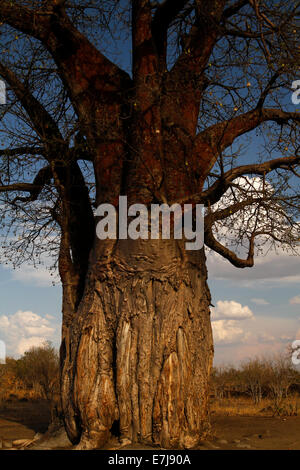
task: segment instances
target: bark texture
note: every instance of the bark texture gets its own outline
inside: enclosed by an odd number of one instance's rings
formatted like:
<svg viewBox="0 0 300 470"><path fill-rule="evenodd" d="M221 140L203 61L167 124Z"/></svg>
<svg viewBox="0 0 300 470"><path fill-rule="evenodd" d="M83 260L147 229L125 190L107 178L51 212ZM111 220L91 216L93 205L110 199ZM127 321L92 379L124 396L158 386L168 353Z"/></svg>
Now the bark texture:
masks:
<svg viewBox="0 0 300 470"><path fill-rule="evenodd" d="M62 346L62 402L67 432L72 442L78 444L78 449L101 448L109 439L112 428L119 429L121 442L138 442L158 445L165 448L189 448L196 445L209 428L207 400L208 381L212 360L213 351L209 309L210 296L206 281L207 277L204 252L184 252L183 244L169 240L141 241L119 240L103 264L103 252L98 259L96 248L91 257L91 265L83 299L72 321L66 321Z"/></svg>

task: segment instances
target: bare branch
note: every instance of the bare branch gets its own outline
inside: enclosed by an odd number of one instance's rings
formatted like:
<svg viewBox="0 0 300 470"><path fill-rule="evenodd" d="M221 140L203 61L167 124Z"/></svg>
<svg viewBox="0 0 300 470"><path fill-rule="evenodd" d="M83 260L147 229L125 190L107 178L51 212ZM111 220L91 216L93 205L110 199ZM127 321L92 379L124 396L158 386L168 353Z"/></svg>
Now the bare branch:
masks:
<svg viewBox="0 0 300 470"><path fill-rule="evenodd" d="M207 175L215 163L218 156L238 138L256 128L265 121L273 121L279 124L283 124L292 121L299 125L300 121L300 113L294 112L285 112L279 109L262 109L258 106L255 110L245 113L234 118L214 125L197 135L194 145L193 160L199 159L199 172L201 175L201 180L204 181Z"/></svg>
<svg viewBox="0 0 300 470"><path fill-rule="evenodd" d="M0 156L4 155L5 156L27 155L43 155L45 151L46 150L42 147L22 146L14 148L12 148L0 149Z"/></svg>
<svg viewBox="0 0 300 470"><path fill-rule="evenodd" d="M218 241L216 239L213 234L212 229L212 225L209 220L205 218L205 227L204 240L206 245L210 248L218 253L231 262L234 266L239 268L252 267L254 264L254 246L255 237L260 234L254 232L251 237L249 242L249 246L248 255L246 259L242 259L237 256L233 251L223 245Z"/></svg>
<svg viewBox="0 0 300 470"><path fill-rule="evenodd" d="M49 32L50 25L49 23L49 19L42 15L37 12L20 5L16 2L6 1L8 0L2 0L0 8L0 19L2 23L6 23L22 32L29 34L41 40L45 40Z"/></svg>
<svg viewBox="0 0 300 470"><path fill-rule="evenodd" d="M174 93L176 93L176 100L178 104L177 112L177 116L172 115L171 119L180 128L189 135L193 136L196 131L200 102L206 82L204 71L218 38L219 32L219 24L225 2L225 0L219 1L215 0L208 3L198 0L196 2L196 19L185 42L185 47L182 53L178 58L172 69L168 74L164 84L166 92L163 105L163 114L167 116L172 108L174 109Z"/></svg>
<svg viewBox="0 0 300 470"><path fill-rule="evenodd" d="M150 0L132 0L132 21L133 25L132 32L133 56L133 72L134 78L142 77L143 76L153 74L157 72L157 57L152 36L152 13Z"/></svg>
<svg viewBox="0 0 300 470"><path fill-rule="evenodd" d="M58 73L67 87L73 104L81 119L87 119L92 103L94 104L94 98L91 102L89 95L89 90L97 81L97 88L99 92L98 98L101 103L107 102L107 95L130 87L131 81L128 75L104 56L74 27L62 6L62 2L55 2L55 6L48 12L35 11L5 0L0 5L0 20L25 33L35 37L41 41L51 54L58 66ZM116 96L115 99L121 99Z"/></svg>
<svg viewBox="0 0 300 470"><path fill-rule="evenodd" d="M191 201L209 206L217 203L229 188L234 180L241 176L252 175L258 175L265 176L272 171L279 169L290 171L293 171L295 175L300 176L295 173L294 166L300 165L300 156L292 157L284 157L275 159L259 164L255 164L243 165L232 169L225 172L223 176L218 179L214 184L204 191L200 193L190 195L185 198L172 202L183 203Z"/></svg>
<svg viewBox="0 0 300 470"><path fill-rule="evenodd" d="M225 9L222 15L222 21L223 21L234 15L240 11L243 7L249 4L249 0L238 0L236 3Z"/></svg>
<svg viewBox="0 0 300 470"><path fill-rule="evenodd" d="M8 82L16 96L21 101L22 105L26 111L34 125L35 130L45 143L46 144L50 142L53 144L53 140L62 143L63 139L58 127L58 126L52 117L37 99L32 94L28 88L24 85L12 71L1 63L0 64L0 75Z"/></svg>
<svg viewBox="0 0 300 470"><path fill-rule="evenodd" d="M19 196L14 199L14 202L19 201L24 202L28 202L37 200L38 197L45 185L50 183L52 176L52 171L49 165L40 170L34 179L31 190L30 191L30 196L28 197L21 197Z"/></svg>
<svg viewBox="0 0 300 470"><path fill-rule="evenodd" d="M39 189L39 187L34 185L35 184L27 183L16 183L8 185L0 186L0 192L22 191L26 192L30 192L35 191Z"/></svg>
<svg viewBox="0 0 300 470"><path fill-rule="evenodd" d="M165 63L166 56L167 40L167 32L169 27L172 22L182 10L188 2L188 0L167 0L159 5L155 13L152 24L152 31L154 40L156 45L157 51L161 59Z"/></svg>

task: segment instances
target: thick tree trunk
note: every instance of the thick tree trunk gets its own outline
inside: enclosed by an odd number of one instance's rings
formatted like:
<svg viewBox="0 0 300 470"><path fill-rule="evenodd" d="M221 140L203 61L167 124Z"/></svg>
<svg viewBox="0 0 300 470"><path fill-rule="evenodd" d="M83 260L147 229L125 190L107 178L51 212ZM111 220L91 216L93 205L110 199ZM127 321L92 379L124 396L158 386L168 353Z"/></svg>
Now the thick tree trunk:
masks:
<svg viewBox="0 0 300 470"><path fill-rule="evenodd" d="M171 240L118 240L107 263L100 263L94 253L89 260L91 264L83 299L71 322L69 317L63 328L63 340L61 349L62 369L62 404L67 432L72 442L78 444L78 448L100 448L109 440L112 428L119 430L120 440L158 445L165 448L189 448L195 446L209 429L208 412L208 380L212 361L213 349L209 308L210 300L204 251L184 251L182 242L176 243Z"/></svg>

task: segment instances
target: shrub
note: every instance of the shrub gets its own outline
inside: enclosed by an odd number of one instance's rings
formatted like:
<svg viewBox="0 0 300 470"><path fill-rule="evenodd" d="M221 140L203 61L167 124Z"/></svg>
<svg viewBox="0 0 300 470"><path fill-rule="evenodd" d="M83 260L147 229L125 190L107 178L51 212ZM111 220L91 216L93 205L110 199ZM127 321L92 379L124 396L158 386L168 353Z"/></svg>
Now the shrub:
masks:
<svg viewBox="0 0 300 470"><path fill-rule="evenodd" d="M51 401L58 388L59 366L59 358L57 352L50 342L46 342L42 347L33 347L28 350L24 354L16 363L16 375L29 387L37 389L41 391L42 396L48 400Z"/></svg>

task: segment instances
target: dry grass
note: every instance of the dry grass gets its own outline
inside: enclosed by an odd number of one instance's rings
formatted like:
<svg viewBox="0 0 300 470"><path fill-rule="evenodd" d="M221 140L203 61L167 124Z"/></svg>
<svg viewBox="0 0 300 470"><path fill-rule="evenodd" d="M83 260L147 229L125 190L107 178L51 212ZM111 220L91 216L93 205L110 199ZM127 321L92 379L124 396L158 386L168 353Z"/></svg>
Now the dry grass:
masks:
<svg viewBox="0 0 300 470"><path fill-rule="evenodd" d="M39 391L33 388L29 388L19 379L15 375L12 370L8 369L1 373L0 384L0 406L1 410L5 406L12 401L16 401L25 399L34 401L40 399L41 395Z"/></svg>
<svg viewBox="0 0 300 470"><path fill-rule="evenodd" d="M261 416L272 416L276 415L283 416L294 416L300 414L300 396L292 396L283 400L279 405L275 405L274 401L268 398L262 399L259 404L254 404L250 398L246 397L241 397L217 399L212 399L210 406L211 414L226 416L254 416L259 414Z"/></svg>

